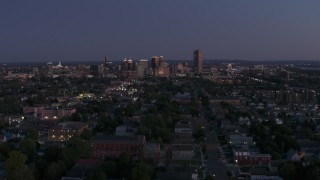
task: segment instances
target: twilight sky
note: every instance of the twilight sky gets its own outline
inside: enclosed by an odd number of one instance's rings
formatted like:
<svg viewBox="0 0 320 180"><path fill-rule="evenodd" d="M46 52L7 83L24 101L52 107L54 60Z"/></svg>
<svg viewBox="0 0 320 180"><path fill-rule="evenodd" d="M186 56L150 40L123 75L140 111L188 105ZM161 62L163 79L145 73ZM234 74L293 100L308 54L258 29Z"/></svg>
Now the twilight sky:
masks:
<svg viewBox="0 0 320 180"><path fill-rule="evenodd" d="M106 53L111 60L121 60L125 57L136 59L148 58L154 55L162 55L167 59L192 59L192 50L197 49L202 49L204 53L204 59L237 59L260 60L320 60L320 0L314 0L258 0L160 0L156 1L144 0L57 0L50 1L37 0L0 0L0 62L27 61L102 61Z"/></svg>

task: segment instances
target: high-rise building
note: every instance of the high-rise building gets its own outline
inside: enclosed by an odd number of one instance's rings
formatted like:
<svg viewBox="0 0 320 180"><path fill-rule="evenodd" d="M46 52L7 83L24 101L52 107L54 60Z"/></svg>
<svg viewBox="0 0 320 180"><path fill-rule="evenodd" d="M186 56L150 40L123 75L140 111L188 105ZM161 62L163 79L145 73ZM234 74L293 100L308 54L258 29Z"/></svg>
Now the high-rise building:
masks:
<svg viewBox="0 0 320 180"><path fill-rule="evenodd" d="M121 66L121 76L126 78L129 79L136 79L137 77L137 72L135 66L135 65L131 59L127 60L128 59L124 59L123 62L122 61L120 68Z"/></svg>
<svg viewBox="0 0 320 180"><path fill-rule="evenodd" d="M146 69L147 71L148 65L148 60L146 59L143 59L139 60L137 67L138 77L140 78L144 77L145 73Z"/></svg>
<svg viewBox="0 0 320 180"><path fill-rule="evenodd" d="M134 69L134 65L132 60L130 59L128 60L126 59L125 58L121 64L121 70L123 71L127 71L128 70L133 71Z"/></svg>
<svg viewBox="0 0 320 180"><path fill-rule="evenodd" d="M157 56L153 56L152 58L151 56L151 67L153 71L153 75L156 76L157 74L157 70L159 66L159 59L161 59Z"/></svg>
<svg viewBox="0 0 320 180"><path fill-rule="evenodd" d="M227 72L229 76L233 74L233 69L232 64L228 64L227 67Z"/></svg>
<svg viewBox="0 0 320 180"><path fill-rule="evenodd" d="M170 70L167 63L166 64L163 56L153 56L151 59L151 66L153 73L154 76L165 76L165 77L169 76L170 72Z"/></svg>
<svg viewBox="0 0 320 180"><path fill-rule="evenodd" d="M104 63L103 63L105 68L108 69L110 69L112 64L112 62L108 60L106 56L105 55Z"/></svg>
<svg viewBox="0 0 320 180"><path fill-rule="evenodd" d="M195 50L194 53L194 70L196 74L200 74L202 73L203 63L203 55L201 50Z"/></svg>

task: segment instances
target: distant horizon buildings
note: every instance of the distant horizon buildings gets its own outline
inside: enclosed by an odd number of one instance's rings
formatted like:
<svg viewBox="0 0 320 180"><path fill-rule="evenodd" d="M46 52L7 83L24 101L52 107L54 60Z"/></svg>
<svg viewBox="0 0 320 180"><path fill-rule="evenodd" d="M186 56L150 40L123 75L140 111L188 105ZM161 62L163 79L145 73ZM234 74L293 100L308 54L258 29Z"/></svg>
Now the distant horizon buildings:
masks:
<svg viewBox="0 0 320 180"><path fill-rule="evenodd" d="M153 75L157 74L157 70L159 66L160 57L156 56L152 56L154 57L151 57L151 67L153 71Z"/></svg>
<svg viewBox="0 0 320 180"><path fill-rule="evenodd" d="M149 62L148 59L140 59L137 64L137 68L138 76L139 78L143 78L147 72L149 66Z"/></svg>
<svg viewBox="0 0 320 180"><path fill-rule="evenodd" d="M134 64L132 59L128 59L127 61L126 57L122 62L120 66L121 74L121 76L126 78L129 79L136 79L138 75L136 69L135 64Z"/></svg>
<svg viewBox="0 0 320 180"><path fill-rule="evenodd" d="M151 57L151 67L153 72L153 76L162 76L164 77L169 76L170 72L170 68L169 70L168 65L169 64L165 63L164 57L162 56L155 56Z"/></svg>
<svg viewBox="0 0 320 180"><path fill-rule="evenodd" d="M193 57L194 67L194 72L197 74L201 74L203 71L203 54L201 50L196 50L193 52L194 58Z"/></svg>

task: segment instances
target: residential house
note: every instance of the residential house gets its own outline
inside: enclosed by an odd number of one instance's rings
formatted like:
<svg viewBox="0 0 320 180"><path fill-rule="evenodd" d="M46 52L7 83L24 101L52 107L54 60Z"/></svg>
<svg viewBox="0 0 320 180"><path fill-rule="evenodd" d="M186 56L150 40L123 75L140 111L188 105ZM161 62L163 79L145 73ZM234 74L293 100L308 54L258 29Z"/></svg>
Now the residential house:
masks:
<svg viewBox="0 0 320 180"><path fill-rule="evenodd" d="M194 148L192 134L188 133L175 133L174 136L174 138L171 144L172 144L172 159L177 160L191 160L194 154Z"/></svg>
<svg viewBox="0 0 320 180"><path fill-rule="evenodd" d="M158 162L160 159L160 144L158 143L146 143L143 147L143 156L145 160L150 160L156 162Z"/></svg>
<svg viewBox="0 0 320 180"><path fill-rule="evenodd" d="M190 93L186 93L180 94L182 93L178 93L170 99L173 101L175 101L181 104L187 104L191 102L191 97Z"/></svg>
<svg viewBox="0 0 320 180"><path fill-rule="evenodd" d="M125 125L121 125L117 127L116 126L115 135L120 136L130 136L135 134L136 130L136 129L130 127Z"/></svg>
<svg viewBox="0 0 320 180"><path fill-rule="evenodd" d="M26 114L31 113L35 115L36 116L41 114L42 113L42 109L43 111L46 107L46 105L38 105L34 106L29 106L23 107L23 114Z"/></svg>
<svg viewBox="0 0 320 180"><path fill-rule="evenodd" d="M133 156L138 158L142 158L143 156L143 148L146 142L145 137L141 135L129 136L104 135L98 134L93 139L93 156L96 158L117 157L121 155L124 152L128 153Z"/></svg>
<svg viewBox="0 0 320 180"><path fill-rule="evenodd" d="M293 149L289 149L287 153L287 159L293 161L300 161L303 156L304 156L304 152L295 150Z"/></svg>
<svg viewBox="0 0 320 180"><path fill-rule="evenodd" d="M182 145L177 144L176 145L172 145L172 159L175 160L191 160L194 154L193 149L193 145L189 145L181 144Z"/></svg>
<svg viewBox="0 0 320 180"><path fill-rule="evenodd" d="M61 178L61 180L84 180L90 173L94 172L95 168L99 166L103 163L103 161L96 159L79 159L75 164L67 173L66 175Z"/></svg>
<svg viewBox="0 0 320 180"><path fill-rule="evenodd" d="M46 120L57 120L61 118L66 116L70 116L75 113L76 113L76 109L74 108L65 108L61 109L53 108L46 108L41 111L41 119Z"/></svg>
<svg viewBox="0 0 320 180"><path fill-rule="evenodd" d="M265 168L252 168L249 170L250 174L250 180L283 180L283 179L278 173L273 171L269 171Z"/></svg>
<svg viewBox="0 0 320 180"><path fill-rule="evenodd" d="M229 141L230 145L236 146L247 145L255 145L255 142L253 141L253 137L245 135L245 134L238 134L234 135L229 135Z"/></svg>
<svg viewBox="0 0 320 180"><path fill-rule="evenodd" d="M177 122L175 126L175 133L188 133L192 134L192 129L191 122L187 120L181 120Z"/></svg>
<svg viewBox="0 0 320 180"><path fill-rule="evenodd" d="M271 160L268 166L268 170L270 171L274 171L278 172L282 164L286 163L287 162L289 161L285 159L281 159L279 160Z"/></svg>
<svg viewBox="0 0 320 180"><path fill-rule="evenodd" d="M88 125L84 123L80 122L68 122L64 123L61 123L49 129L48 134L48 140L51 141L67 141L72 137L76 135L80 135L83 131L84 129L88 128Z"/></svg>

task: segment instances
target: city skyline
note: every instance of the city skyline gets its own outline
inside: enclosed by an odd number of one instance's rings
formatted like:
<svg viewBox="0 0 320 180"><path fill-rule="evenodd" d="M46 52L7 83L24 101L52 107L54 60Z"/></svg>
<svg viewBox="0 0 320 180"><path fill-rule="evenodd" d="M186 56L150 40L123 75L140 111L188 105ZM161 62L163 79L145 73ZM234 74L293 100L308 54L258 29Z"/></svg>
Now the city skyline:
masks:
<svg viewBox="0 0 320 180"><path fill-rule="evenodd" d="M168 60L193 60L192 53L195 49L201 49L205 54L204 60L213 59L262 60L320 60L320 38L318 34L320 26L317 22L320 15L318 9L320 2L315 1L306 3L301 1L274 1L262 2L248 1L208 2L180 1L171 2L165 1L159 2L137 1L133 2L103 1L90 2L70 0L66 2L62 1L49 2L35 1L6 1L0 2L0 23L2 28L0 32L0 63L16 62L79 61L102 61L106 55L111 61L120 61L126 57L135 60L149 58L155 55L162 55Z"/></svg>

